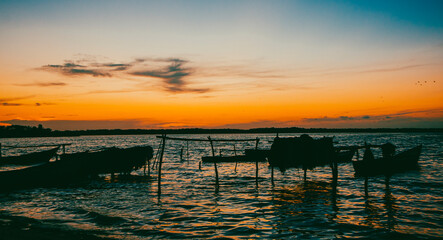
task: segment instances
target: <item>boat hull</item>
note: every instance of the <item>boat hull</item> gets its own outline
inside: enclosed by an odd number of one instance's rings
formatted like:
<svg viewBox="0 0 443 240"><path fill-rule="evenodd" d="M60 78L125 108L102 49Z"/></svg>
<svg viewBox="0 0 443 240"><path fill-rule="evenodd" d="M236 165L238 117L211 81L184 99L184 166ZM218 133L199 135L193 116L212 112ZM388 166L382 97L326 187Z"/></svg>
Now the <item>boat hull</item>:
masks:
<svg viewBox="0 0 443 240"><path fill-rule="evenodd" d="M86 152L70 154L65 154L60 156L60 160L41 164L18 170L0 172L0 191L5 191L26 188L65 185L71 183L75 183L79 181L98 174L115 173L128 173L133 170L142 167L148 159L152 158L154 150L150 147L135 147L125 149L113 148L98 152Z"/></svg>
<svg viewBox="0 0 443 240"><path fill-rule="evenodd" d="M267 160L264 158L255 158L250 156L244 155L239 155L237 156L206 156L202 157L202 162L206 163L210 163L217 162L217 163L222 162L255 162L257 161L262 162Z"/></svg>
<svg viewBox="0 0 443 240"><path fill-rule="evenodd" d="M60 147L57 147L52 149L39 152L31 153L18 156L0 157L0 166L5 165L29 165L47 162L53 157L54 157L57 152L59 148Z"/></svg>
<svg viewBox="0 0 443 240"><path fill-rule="evenodd" d="M422 147L421 145L418 146L393 156L392 158L382 158L374 159L370 161L352 161L356 176L365 176L388 175L392 175L392 174L411 170L415 170L419 169L418 161L421 153Z"/></svg>

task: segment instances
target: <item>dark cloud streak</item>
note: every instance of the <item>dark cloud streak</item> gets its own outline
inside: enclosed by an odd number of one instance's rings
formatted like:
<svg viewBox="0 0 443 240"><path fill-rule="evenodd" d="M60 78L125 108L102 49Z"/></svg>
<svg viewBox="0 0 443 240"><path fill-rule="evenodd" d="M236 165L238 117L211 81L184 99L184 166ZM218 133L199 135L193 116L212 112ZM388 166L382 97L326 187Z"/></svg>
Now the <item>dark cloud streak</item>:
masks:
<svg viewBox="0 0 443 240"><path fill-rule="evenodd" d="M163 82L163 86L165 91L173 93L184 93L188 92L203 93L210 91L210 89L204 88L189 88L187 78L194 74L193 69L183 66L190 61L178 58L158 58L154 59L146 58L138 58L131 62L127 63L114 63L110 62L106 63L88 62L86 60L82 60L82 64L78 64L72 61L66 61L66 63L62 65L46 65L37 69L52 72L57 72L64 75L69 76L89 75L95 77L113 77L118 72L120 72L120 77L125 75L140 77L161 79ZM35 86L61 86L63 83L36 83ZM135 89L132 91L146 91L141 84L142 89ZM160 65L168 65L166 66L157 66Z"/></svg>

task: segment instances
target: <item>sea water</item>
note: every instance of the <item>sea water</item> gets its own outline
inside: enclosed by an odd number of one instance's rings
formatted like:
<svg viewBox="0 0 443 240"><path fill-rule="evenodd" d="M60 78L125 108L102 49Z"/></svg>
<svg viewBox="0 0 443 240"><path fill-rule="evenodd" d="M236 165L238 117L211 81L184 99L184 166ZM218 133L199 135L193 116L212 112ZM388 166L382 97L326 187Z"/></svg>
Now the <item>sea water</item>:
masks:
<svg viewBox="0 0 443 240"><path fill-rule="evenodd" d="M256 185L255 173L256 163L239 163L235 172L235 163L218 163L220 182L219 188L215 184L214 164L204 164L198 169L202 156L212 155L210 144L206 142L193 142L167 141L163 160L162 173L161 196L157 190L157 169L151 170L151 178L145 178L143 168L133 172L131 177L112 179L106 176L67 186L23 190L0 194L0 220L12 217L31 220L32 224L49 229L80 231L95 236L119 239L161 239L168 238L183 239L187 238L204 239L284 239L288 238L311 239L356 238L387 239L397 238L408 239L420 239L437 238L443 236L443 173L442 133L375 133L371 134L352 133L310 134L314 137L334 136L335 145L351 145L394 143L400 151L422 144L423 151L419 161L420 170L393 175L387 186L383 176L369 178L369 193L365 195L363 178L356 178L351 164L340 164L336 191L331 184L331 168L319 167L307 172L307 180L303 181L303 171L291 168L283 173L274 169L274 187L271 183L269 165L264 162L259 163L259 179ZM114 146L122 148L149 144L157 152L161 140L154 135L94 136L43 138L14 138L1 140L3 145L29 145L71 143L66 149L67 153L101 149ZM269 149L275 134L211 134L212 139L227 139L260 138L259 149ZM217 142L214 146L217 154L228 155L233 154L234 143ZM255 148L255 142L235 143L239 154L246 148ZM31 149L3 149L2 155L22 153ZM174 135L178 137L207 139L207 135ZM281 137L297 136L301 134L280 134ZM0 231L5 231L8 225L2 223ZM182 162L179 156L183 148Z"/></svg>

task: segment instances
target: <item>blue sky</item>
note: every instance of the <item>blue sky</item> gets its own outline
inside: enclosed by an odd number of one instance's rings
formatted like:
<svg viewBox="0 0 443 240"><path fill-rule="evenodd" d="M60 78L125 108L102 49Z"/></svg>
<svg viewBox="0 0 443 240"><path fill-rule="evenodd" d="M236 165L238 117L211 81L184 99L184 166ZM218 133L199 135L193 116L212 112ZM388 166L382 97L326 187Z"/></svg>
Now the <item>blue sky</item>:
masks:
<svg viewBox="0 0 443 240"><path fill-rule="evenodd" d="M156 126L172 116L158 111L158 118L152 120L136 111L138 104L146 107L179 106L191 109L209 107L219 110L239 105L238 117L215 123L217 116L193 118L190 114L176 110L174 122L181 126L218 126L226 124L246 126L251 122L301 124L302 119L328 119L328 125L331 119L360 119L369 113L376 119L405 112L423 114L427 111L434 117L441 117L441 83L443 56L443 1L343 1L278 1L73 1L4 1L0 1L0 99L5 107L0 120L16 119L38 121L50 116L61 121L87 120L150 121ZM97 109L114 109L118 107L105 104L118 104L121 98L135 110L124 115L113 111L83 111L79 103L91 103ZM74 117L67 113L62 114L61 106L71 105L78 110ZM125 72L102 73L117 64L128 67ZM31 108L30 100L49 103L37 111ZM271 117L268 109L281 109ZM414 114L414 127L421 120ZM21 99L22 103L11 103L12 99ZM256 109L248 115L244 109ZM423 125L435 120L423 119ZM435 85L421 85L425 80ZM340 118L340 116L355 116L350 118Z"/></svg>

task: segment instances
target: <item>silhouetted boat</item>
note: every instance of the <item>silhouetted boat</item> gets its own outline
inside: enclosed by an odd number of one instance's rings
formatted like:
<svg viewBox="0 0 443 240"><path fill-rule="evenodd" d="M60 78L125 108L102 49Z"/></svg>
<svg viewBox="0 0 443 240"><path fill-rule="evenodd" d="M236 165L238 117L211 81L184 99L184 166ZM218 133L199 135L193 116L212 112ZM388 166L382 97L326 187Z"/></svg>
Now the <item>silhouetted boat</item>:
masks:
<svg viewBox="0 0 443 240"><path fill-rule="evenodd" d="M53 157L54 157L57 152L59 148L60 147L57 147L52 149L43 151L26 154L16 156L0 157L0 166L5 165L30 165L34 164L47 162Z"/></svg>
<svg viewBox="0 0 443 240"><path fill-rule="evenodd" d="M270 154L270 149L245 149L245 155L249 157L250 158L255 159L259 159L259 161L266 161L267 157L268 159Z"/></svg>
<svg viewBox="0 0 443 240"><path fill-rule="evenodd" d="M338 163L347 163L351 162L353 157L355 153L355 150L347 150L345 151L341 151L336 153L336 156L335 161Z"/></svg>
<svg viewBox="0 0 443 240"><path fill-rule="evenodd" d="M60 156L60 160L52 162L44 163L18 170L4 171L0 173L0 190L5 190L43 186L55 186L63 184L72 183L79 180L102 173L128 173L145 165L146 160L152 158L154 150L150 147L135 147L125 149L111 148L97 152L86 152L70 154L64 154Z"/></svg>
<svg viewBox="0 0 443 240"><path fill-rule="evenodd" d="M85 152L69 154L64 154L60 156L60 161L67 165L76 165L87 166L87 170L88 174L117 173L126 173L144 166L147 159L151 159L153 155L153 147L145 146L143 147L135 147L123 149L113 147L105 150L94 152Z"/></svg>
<svg viewBox="0 0 443 240"><path fill-rule="evenodd" d="M239 155L235 156L203 156L202 158L202 162L206 163L221 162L253 162L260 161L258 162L266 161L266 158L255 158L250 156L244 155Z"/></svg>
<svg viewBox="0 0 443 240"><path fill-rule="evenodd" d="M383 175L388 175L409 170L415 170L419 168L418 164L418 160L422 149L422 145L418 146L410 149L400 153L396 154L391 157L386 157L375 159L355 161L352 161L356 176L371 176L385 174Z"/></svg>
<svg viewBox="0 0 443 240"><path fill-rule="evenodd" d="M271 166L280 168L283 171L288 168L295 168L312 169L318 166L330 165L335 160L335 151L333 145L332 137L324 137L319 139L315 139L305 134L304 134L299 137L284 138L276 137L271 147L269 158L269 162Z"/></svg>

